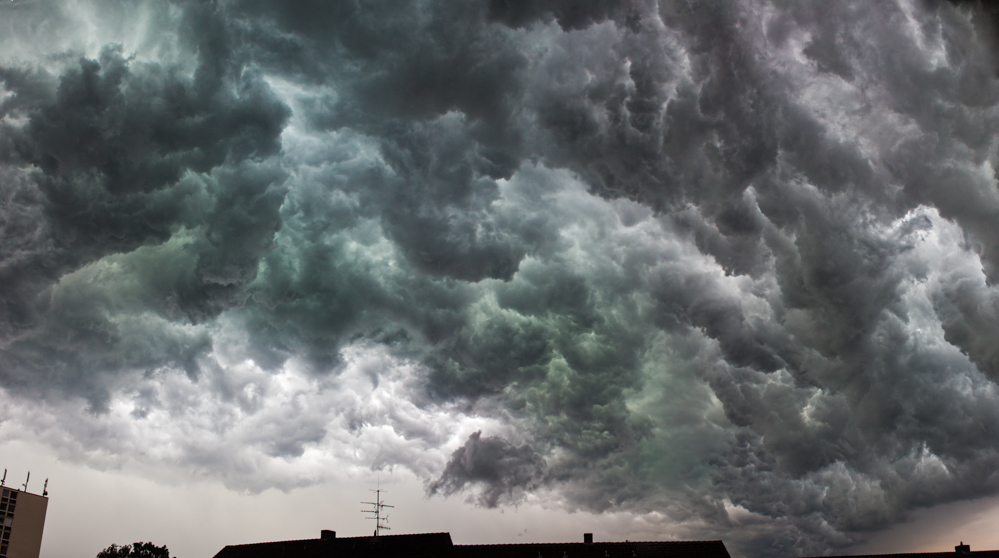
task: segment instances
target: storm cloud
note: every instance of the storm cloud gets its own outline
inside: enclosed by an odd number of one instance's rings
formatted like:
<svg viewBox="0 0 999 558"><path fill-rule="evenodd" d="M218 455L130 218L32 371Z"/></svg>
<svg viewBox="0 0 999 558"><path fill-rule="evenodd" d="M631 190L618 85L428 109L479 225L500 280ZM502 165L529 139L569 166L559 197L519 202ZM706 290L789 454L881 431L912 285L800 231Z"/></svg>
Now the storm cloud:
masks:
<svg viewBox="0 0 999 558"><path fill-rule="evenodd" d="M999 289L999 191L996 180L999 85L995 22L975 7L928 1L814 3L809 1L596 1L274 2L267 0L66 3L19 0L5 5L0 72L0 389L0 422L34 432L68 458L95 466L129 458L193 471L241 491L319 483L330 468L410 469L436 498L466 492L478 506L511 506L531 492L570 510L656 512L676 536L717 537L749 557L815 554L848 547L923 507L999 493Z"/></svg>

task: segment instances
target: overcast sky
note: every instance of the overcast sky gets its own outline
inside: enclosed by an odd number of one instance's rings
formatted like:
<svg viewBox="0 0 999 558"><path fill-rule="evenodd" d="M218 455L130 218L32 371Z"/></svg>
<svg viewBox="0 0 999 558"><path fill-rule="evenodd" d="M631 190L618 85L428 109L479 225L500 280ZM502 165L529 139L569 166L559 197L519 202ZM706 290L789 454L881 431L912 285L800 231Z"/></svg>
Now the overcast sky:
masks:
<svg viewBox="0 0 999 558"><path fill-rule="evenodd" d="M43 558L89 557L108 544L152 540L183 558L209 557L227 544L317 536L321 527L363 536L374 528L358 511L378 481L389 490L392 533L450 531L456 542L577 541L588 530L599 540L721 538L736 556L750 558L951 548L961 538L978 549L999 544L984 526L999 519L999 124L996 33L985 16L943 1L685 0L341 0L4 0L0 5L0 463L13 487L31 470L30 491L51 479Z"/></svg>

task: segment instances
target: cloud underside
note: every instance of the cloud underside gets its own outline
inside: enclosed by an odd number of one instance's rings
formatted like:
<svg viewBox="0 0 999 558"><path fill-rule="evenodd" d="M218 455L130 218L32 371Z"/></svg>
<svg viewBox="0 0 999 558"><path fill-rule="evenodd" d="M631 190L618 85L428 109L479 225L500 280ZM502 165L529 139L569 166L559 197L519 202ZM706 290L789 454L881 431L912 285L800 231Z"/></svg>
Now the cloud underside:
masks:
<svg viewBox="0 0 999 558"><path fill-rule="evenodd" d="M19 1L2 8L11 24L0 74L0 376L5 402L0 419L39 433L68 457L99 466L131 458L199 472L239 489L288 488L321 481L330 468L409 468L437 495L464 493L481 506L515 505L527 493L543 493L572 510L660 512L684 536L721 536L748 556L803 555L849 546L920 507L999 492L999 288L999 192L996 177L999 82L990 20L966 7L925 2L569 2L460 1L375 3L242 0L122 6L115 2L37 3Z"/></svg>

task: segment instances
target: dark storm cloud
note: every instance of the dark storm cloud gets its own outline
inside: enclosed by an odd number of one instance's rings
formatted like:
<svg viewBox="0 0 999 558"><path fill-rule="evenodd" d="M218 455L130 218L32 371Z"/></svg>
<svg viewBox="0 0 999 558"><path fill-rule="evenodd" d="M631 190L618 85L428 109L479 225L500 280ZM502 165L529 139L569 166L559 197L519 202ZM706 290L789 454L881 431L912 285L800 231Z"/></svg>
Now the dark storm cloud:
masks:
<svg viewBox="0 0 999 558"><path fill-rule="evenodd" d="M511 33L485 26L483 6L475 3L404 3L364 6L346 3L332 10L320 3L289 6L246 1L237 7L240 12L265 16L255 32L265 38L264 45L290 34L300 47L290 54L291 66L284 60L276 61L274 71L293 72L321 65L336 89L335 96L306 113L314 127L339 129L346 127L378 138L385 167L363 182L361 195L365 204L379 208L384 228L413 264L426 273L473 281L489 278L509 279L530 247L512 222L495 222L487 209L497 196L496 179L511 177L521 159L520 132L511 122L517 118L516 96L525 58L511 41ZM333 55L334 61L325 65L315 58Z"/></svg>
<svg viewBox="0 0 999 558"><path fill-rule="evenodd" d="M5 351L3 373L10 385L28 384L43 359L64 370L50 385L101 392L87 381L88 374L175 364L195 374L194 354L172 348L132 351L115 313L153 310L167 317L200 322L245 299L240 290L255 276L258 258L266 252L280 221L277 211L283 198L281 169L260 162L280 150L279 135L290 113L253 69L231 61L232 51L223 45L227 31L218 16L205 7L190 10L184 23L199 49L199 62L191 77L182 68L129 60L118 45L105 46L96 60L81 58L56 78L40 71L6 68L2 82L9 95L3 105L7 143L4 189L6 194L2 283ZM186 247L195 251L194 269L168 271L130 308L116 307L114 300L67 299L64 308L52 300L51 288L70 274L109 256L163 243L182 229L197 231ZM179 342L201 353L211 342L203 338ZM158 337L164 332L146 331L147 336Z"/></svg>
<svg viewBox="0 0 999 558"><path fill-rule="evenodd" d="M539 122L554 141L550 162L568 165L606 195L629 195L660 209L684 202L697 204L699 211L674 213L678 225L691 231L698 247L731 273L760 277L772 268L779 292L762 314L747 314L744 293L732 292L712 275L674 269L647 286L661 304L656 322L668 330L691 325L716 342L725 362L702 371L732 422L761 434L748 451L761 462L735 484L717 483L731 501L770 518L788 517L813 543L760 535L772 549L790 553L821 550L822 544L844 544L851 539L822 532L824 521L840 533L876 528L898 520L909 507L994 490L992 482L973 472L995 458L994 448L974 457L959 450L963 408L978 408L967 396L951 391L956 413L937 414L939 403L931 395L953 380L938 367L969 369L956 354L921 347L906 325L915 319L902 298L911 277L924 277L927 270L909 267L906 258L921 232L933 227L924 216L907 219L894 236L869 226L897 219L922 203L961 223L989 272L990 253L979 212L991 212L995 177L977 170L993 116L978 108L995 80L970 88L966 84L990 57L972 54L942 74L904 50L909 42L898 29L878 29L875 49L859 49L859 40L838 27L860 15L816 12L801 7L786 14L816 37L803 51L820 71L848 80L868 80L886 88L879 101L933 135L913 134L892 147L874 145L884 159L873 159L855 145L830 136L830 128L787 94L794 84L773 75L753 53L758 37L733 25L753 14L728 6L715 8L661 6L659 17L671 30L682 29L697 46L692 64L697 90L680 82L668 102L653 95L669 95L671 75L662 49L624 24L617 32L585 30L608 51L656 53L656 58L629 58L628 73L578 47L546 61L562 71L593 72L582 89L573 90L539 77L536 88L556 91L541 98ZM991 356L981 341L988 335L992 303L971 303L986 287L973 278L962 296L947 286L935 303L947 340L969 355L983 374L991 375ZM939 17L935 28L943 44L961 44L960 19L944 5L931 15L918 11L912 18ZM918 478L908 464L923 452L941 458L947 480ZM785 501L807 502L819 485L832 489L809 508L769 507L768 496L787 489ZM895 7L865 9L863 18L877 22L907 17ZM896 60L885 75L870 75L871 57ZM869 494L838 493L838 482L850 485L869 483ZM640 119L644 83L655 113ZM930 142L931 151L905 152L903 145ZM924 111L936 101L949 109L933 117ZM734 452L723 459L738 470L739 457ZM977 416L982 425L995 424L991 413ZM883 187L893 182L906 185L900 193ZM815 407L816 416L803 419L801 410ZM963 54L981 51L968 45L954 50ZM790 375L776 382L772 375L781 370ZM642 481L626 475L621 485ZM960 133L941 136L940 127ZM978 127L970 119L987 119Z"/></svg>
<svg viewBox="0 0 999 558"><path fill-rule="evenodd" d="M458 493L474 483L483 486L477 500L486 507L495 507L516 493L537 487L544 465L544 460L528 445L516 446L501 438L493 437L482 438L481 431L472 434L462 447L455 451L439 479L429 485L428 490L431 494L441 493L447 495Z"/></svg>
<svg viewBox="0 0 999 558"><path fill-rule="evenodd" d="M991 342L999 328L995 176L998 82L983 18L942 3L684 2L244 2L178 4L155 13L157 43L134 54L113 40L93 57L64 55L2 65L0 253L0 380L7 389L80 395L102 413L131 397L137 422L203 396L197 412L275 423L239 438L265 458L295 459L311 449L332 453L339 435L360 437L370 425L392 424L401 439L378 451L367 466L405 465L427 479L430 492L448 495L471 489L487 507L516 502L526 490L549 489L571 508L660 513L698 536L723 536L749 555L813 554L855 543L867 532L902 520L911 509L996 492L998 358ZM266 487L268 470L193 443L183 459L238 486ZM433 465L417 455L447 444L444 426L417 424L437 413L487 418L514 430L479 431ZM394 389L402 412L383 423L348 401L371 381L372 390ZM299 371L313 386L285 410L277 379ZM199 396L159 387L184 376ZM357 366L359 347L385 358ZM331 420L330 389L345 410ZM311 481L279 478L282 487Z"/></svg>

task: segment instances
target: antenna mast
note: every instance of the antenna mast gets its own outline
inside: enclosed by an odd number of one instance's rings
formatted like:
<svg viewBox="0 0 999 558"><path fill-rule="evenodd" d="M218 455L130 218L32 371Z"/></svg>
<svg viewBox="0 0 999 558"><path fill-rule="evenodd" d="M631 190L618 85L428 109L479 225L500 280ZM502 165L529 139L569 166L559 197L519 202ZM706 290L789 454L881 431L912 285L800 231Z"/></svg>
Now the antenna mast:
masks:
<svg viewBox="0 0 999 558"><path fill-rule="evenodd" d="M5 468L2 480L0 480L0 487L5 486L5 481L7 474L7 469Z"/></svg>
<svg viewBox="0 0 999 558"><path fill-rule="evenodd" d="M22 485L24 487L24 491L27 492L27 487L28 483L30 480L30 470L27 474L26 482Z"/></svg>
<svg viewBox="0 0 999 558"><path fill-rule="evenodd" d="M394 506L385 504L381 498L381 492L380 488L371 491L376 493L376 497L374 502L360 502L363 504L371 505L372 509L360 510L363 513L373 514L373 517L366 517L365 519L376 520L376 527L374 533L375 537L379 535L381 530L390 530L390 528L383 523L388 521L388 514L382 516L381 512L383 508L394 508Z"/></svg>

